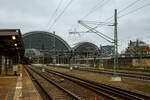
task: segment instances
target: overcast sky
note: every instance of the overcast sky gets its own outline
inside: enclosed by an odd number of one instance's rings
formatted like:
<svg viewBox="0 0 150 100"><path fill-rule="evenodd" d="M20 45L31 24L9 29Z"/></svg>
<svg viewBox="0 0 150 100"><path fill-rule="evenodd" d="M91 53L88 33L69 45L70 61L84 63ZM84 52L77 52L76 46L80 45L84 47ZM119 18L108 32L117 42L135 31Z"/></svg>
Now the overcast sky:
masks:
<svg viewBox="0 0 150 100"><path fill-rule="evenodd" d="M92 21L103 22L108 18L114 15L114 10L116 7L119 11L132 3L137 0L72 0L71 4L68 7L65 11L59 18L50 30L48 30L48 27L50 27L59 14L63 11L65 7L70 1L71 0L0 0L0 28L20 28L23 34L27 32L40 30L41 31L50 31L48 32L56 31L56 35L58 35L61 37L71 45L78 42L82 42L86 41L94 43L99 46L100 44L103 45L110 45L110 43L93 33L85 33L73 35L69 35L69 31L86 31L88 30L81 25L76 23L79 20L85 20ZM124 50L130 40L136 40L137 38L142 40L150 44L150 6L145 7L135 12L118 19L118 31L119 47L119 51L120 51ZM136 4L120 13L117 15L119 16L123 15L146 4L150 3L150 0L139 0ZM104 26L106 27L98 28L97 30L113 38L113 27L111 26ZM61 1L59 8L55 14L54 13L60 2ZM114 22L112 17L112 20L110 24Z"/></svg>

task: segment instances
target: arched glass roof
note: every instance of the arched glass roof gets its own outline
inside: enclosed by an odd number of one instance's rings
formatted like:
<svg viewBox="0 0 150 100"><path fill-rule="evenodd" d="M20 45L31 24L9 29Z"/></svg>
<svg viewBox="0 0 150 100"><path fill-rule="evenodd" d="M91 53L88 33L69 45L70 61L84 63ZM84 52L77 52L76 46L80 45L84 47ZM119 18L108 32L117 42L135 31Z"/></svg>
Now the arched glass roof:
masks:
<svg viewBox="0 0 150 100"><path fill-rule="evenodd" d="M74 51L81 52L95 52L99 53L99 49L95 44L88 42L79 42L81 43L77 43L73 48Z"/></svg>
<svg viewBox="0 0 150 100"><path fill-rule="evenodd" d="M49 32L41 31L33 31L31 32L25 33L23 36L23 38L25 49L29 49L30 48L40 50L49 50L49 51L54 49L54 39L55 41L55 49L58 50L69 50L71 49L69 45L60 37Z"/></svg>

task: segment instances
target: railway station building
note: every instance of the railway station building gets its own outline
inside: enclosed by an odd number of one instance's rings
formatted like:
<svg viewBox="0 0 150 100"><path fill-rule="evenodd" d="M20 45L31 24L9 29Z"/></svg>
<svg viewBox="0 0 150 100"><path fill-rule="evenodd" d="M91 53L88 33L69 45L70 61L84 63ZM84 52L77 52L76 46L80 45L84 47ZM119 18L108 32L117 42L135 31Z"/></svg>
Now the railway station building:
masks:
<svg viewBox="0 0 150 100"><path fill-rule="evenodd" d="M73 48L72 48L75 53L76 53L75 57L76 61L76 64L84 64L88 66L89 65L93 65L94 63L95 66L99 64L100 50L95 44L88 42L81 42L76 44L75 44Z"/></svg>
<svg viewBox="0 0 150 100"><path fill-rule="evenodd" d="M70 61L71 58L72 63L77 64L84 64L86 65L95 64L93 63L98 64L99 60L98 60L100 55L100 51L98 47L94 44L89 42L84 42L75 44L72 48L70 47L66 41L65 41L60 37L52 33L44 31L34 31L26 33L23 35L23 39L25 48L25 56L29 58L29 59L33 61L33 63L42 63L47 64L51 63L64 64L68 64Z"/></svg>
<svg viewBox="0 0 150 100"><path fill-rule="evenodd" d="M25 56L29 58L29 59L33 61L33 63L46 63L44 64L53 63L68 63L68 59L66 58L68 58L67 51L68 53L71 49L71 48L67 43L66 41L65 41L60 37L52 33L44 31L33 31L31 32L26 33L23 35L23 39L25 48Z"/></svg>

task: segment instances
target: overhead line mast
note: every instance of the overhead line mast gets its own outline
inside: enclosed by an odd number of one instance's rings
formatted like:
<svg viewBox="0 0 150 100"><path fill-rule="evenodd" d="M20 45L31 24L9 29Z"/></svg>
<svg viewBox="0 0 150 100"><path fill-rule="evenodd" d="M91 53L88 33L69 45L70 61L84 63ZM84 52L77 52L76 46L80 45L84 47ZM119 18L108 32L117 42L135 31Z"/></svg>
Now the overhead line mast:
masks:
<svg viewBox="0 0 150 100"><path fill-rule="evenodd" d="M117 75L116 68L118 68L118 42L117 29L117 23L118 25L117 20L117 9L115 9L114 20L115 21L114 24L114 74L115 78Z"/></svg>
<svg viewBox="0 0 150 100"><path fill-rule="evenodd" d="M95 29L94 29L86 24L84 23L85 22L80 20L77 22L89 30L83 33L87 33L91 32L95 33L102 38L111 43L114 43L114 77L112 78L114 81L118 80L116 81L121 81L121 78L120 77L116 77L118 76L117 73L116 68L117 70L118 64L118 43L117 28L117 23L118 25L117 20L117 9L115 9L114 18L114 24L110 26L114 26L114 39L100 32ZM75 32L70 32L70 34L76 33L75 34L77 33Z"/></svg>

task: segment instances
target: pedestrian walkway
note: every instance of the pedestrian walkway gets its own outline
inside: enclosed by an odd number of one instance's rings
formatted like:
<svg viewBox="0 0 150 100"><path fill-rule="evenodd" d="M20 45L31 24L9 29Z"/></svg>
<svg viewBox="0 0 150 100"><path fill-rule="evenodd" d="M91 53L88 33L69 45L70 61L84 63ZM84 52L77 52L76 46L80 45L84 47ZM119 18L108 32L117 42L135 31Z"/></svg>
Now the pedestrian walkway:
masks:
<svg viewBox="0 0 150 100"><path fill-rule="evenodd" d="M42 100L42 99L35 87L32 82L32 81L27 72L23 67L22 65L19 65L19 72L16 74L19 76L14 77L16 76L9 76L8 78L8 76L4 78L4 76L3 76L3 81L5 78L5 83L3 82L1 80L2 80L0 77L0 81L0 100ZM2 87L4 87L3 90L1 88ZM3 86L1 84L1 82L2 82ZM8 85L7 87L4 85Z"/></svg>
<svg viewBox="0 0 150 100"><path fill-rule="evenodd" d="M23 81L22 79L23 84L22 93L23 99L21 100L42 100L38 92L32 82L31 77L30 79L29 75L25 69L23 67L23 73L22 71L23 75Z"/></svg>

